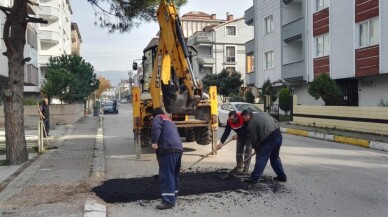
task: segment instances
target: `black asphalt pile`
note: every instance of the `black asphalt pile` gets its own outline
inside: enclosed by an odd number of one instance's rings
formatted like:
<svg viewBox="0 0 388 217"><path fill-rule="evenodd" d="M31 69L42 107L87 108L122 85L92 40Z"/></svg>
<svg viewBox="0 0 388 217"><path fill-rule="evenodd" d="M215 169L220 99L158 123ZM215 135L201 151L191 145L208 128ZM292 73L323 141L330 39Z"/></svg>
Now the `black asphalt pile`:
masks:
<svg viewBox="0 0 388 217"><path fill-rule="evenodd" d="M255 185L247 184L241 181L241 177L231 176L224 180L223 181L220 177L226 174L226 170L217 170L215 171L198 171L182 173L180 176L180 183L179 196L198 195L210 193L222 193L218 197L222 197L223 193L232 191L247 194L254 194L265 191L271 191L277 193L282 186L268 177L264 177L264 179L260 181L260 184ZM143 201L160 199L161 196L157 177L138 177L140 178L122 179L113 179L103 182L103 184L92 189L93 192L107 203L123 203L137 201Z"/></svg>

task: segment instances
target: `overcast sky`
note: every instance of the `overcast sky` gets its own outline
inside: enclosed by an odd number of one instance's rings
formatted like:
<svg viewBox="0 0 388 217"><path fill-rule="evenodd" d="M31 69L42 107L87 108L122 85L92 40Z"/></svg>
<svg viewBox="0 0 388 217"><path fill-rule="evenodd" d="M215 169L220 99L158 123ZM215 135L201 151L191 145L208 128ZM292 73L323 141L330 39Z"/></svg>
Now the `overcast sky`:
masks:
<svg viewBox="0 0 388 217"><path fill-rule="evenodd" d="M143 50L153 36L157 33L158 29L157 23L144 23L141 27L134 29L129 33L121 34L120 33L108 34L106 29L100 29L94 25L95 18L93 9L87 0L70 0L73 13L71 20L78 24L83 42L81 45L81 55L85 60L93 65L96 71L106 71L110 70L119 71L128 71L131 67L133 60L141 58ZM180 15L192 11L201 11L210 14L216 14L218 19L226 19L226 12L233 14L235 18L244 17L244 11L253 6L253 0L188 0L187 4L181 8Z"/></svg>

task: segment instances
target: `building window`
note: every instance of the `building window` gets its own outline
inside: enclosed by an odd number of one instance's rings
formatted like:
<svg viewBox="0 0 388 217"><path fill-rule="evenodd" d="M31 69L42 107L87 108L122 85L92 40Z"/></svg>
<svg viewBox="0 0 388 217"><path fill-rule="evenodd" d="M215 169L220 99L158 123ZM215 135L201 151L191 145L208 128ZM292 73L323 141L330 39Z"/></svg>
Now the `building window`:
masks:
<svg viewBox="0 0 388 217"><path fill-rule="evenodd" d="M274 68L274 53L273 51L268 51L270 52L266 52L264 55L265 69L270 69Z"/></svg>
<svg viewBox="0 0 388 217"><path fill-rule="evenodd" d="M358 38L359 38L358 42L358 46L361 47L371 46L374 45L379 44L379 22L378 18L374 18L358 24L359 33Z"/></svg>
<svg viewBox="0 0 388 217"><path fill-rule="evenodd" d="M226 35L229 36L235 36L237 35L236 30L236 26L226 26Z"/></svg>
<svg viewBox="0 0 388 217"><path fill-rule="evenodd" d="M316 11L319 11L329 7L329 0L316 0Z"/></svg>
<svg viewBox="0 0 388 217"><path fill-rule="evenodd" d="M316 45L316 57L321 57L329 55L330 47L329 34L324 34L317 37L315 37Z"/></svg>
<svg viewBox="0 0 388 217"><path fill-rule="evenodd" d="M236 62L236 54L235 56L236 52L235 53L236 49L234 46L226 46L226 62Z"/></svg>
<svg viewBox="0 0 388 217"><path fill-rule="evenodd" d="M226 71L230 73L236 72L236 68L234 67L225 67Z"/></svg>
<svg viewBox="0 0 388 217"><path fill-rule="evenodd" d="M265 27L265 34L268 34L273 32L274 31L274 27L273 16L271 15L269 16L265 18L264 17Z"/></svg>

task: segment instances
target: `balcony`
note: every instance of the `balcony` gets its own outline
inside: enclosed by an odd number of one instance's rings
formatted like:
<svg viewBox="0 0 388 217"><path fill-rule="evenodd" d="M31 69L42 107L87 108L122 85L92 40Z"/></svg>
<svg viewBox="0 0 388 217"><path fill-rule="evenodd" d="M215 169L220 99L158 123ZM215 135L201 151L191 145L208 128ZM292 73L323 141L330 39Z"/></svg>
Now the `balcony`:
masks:
<svg viewBox="0 0 388 217"><path fill-rule="evenodd" d="M288 82L293 83L291 84L301 83L303 82L305 74L305 61L303 60L295 62L282 65L282 79L286 80Z"/></svg>
<svg viewBox="0 0 388 217"><path fill-rule="evenodd" d="M196 46L194 45L208 44L210 46L213 41L213 32L207 32L199 31L195 33L188 39L188 44Z"/></svg>
<svg viewBox="0 0 388 217"><path fill-rule="evenodd" d="M248 85L255 85L256 79L256 74L255 72L251 72L249 73L245 73L245 84Z"/></svg>
<svg viewBox="0 0 388 217"><path fill-rule="evenodd" d="M27 44L29 44L31 45L35 48L39 47L37 45L37 42L38 44L37 39L38 37L36 31L31 27L33 26L28 25L27 28L26 33L27 31Z"/></svg>
<svg viewBox="0 0 388 217"><path fill-rule="evenodd" d="M38 58L38 65L43 66L48 64L49 62L49 58L53 55L39 55Z"/></svg>
<svg viewBox="0 0 388 217"><path fill-rule="evenodd" d="M37 6L31 5L32 4L27 4L27 13L30 15L36 15L37 13ZM37 0L29 0L33 3L37 3Z"/></svg>
<svg viewBox="0 0 388 217"><path fill-rule="evenodd" d="M291 42L295 36L296 37L303 35L304 31L304 18L302 17L298 19L286 24L282 26L282 34L281 36L283 41L284 41L287 43Z"/></svg>
<svg viewBox="0 0 388 217"><path fill-rule="evenodd" d="M252 25L253 27L254 21L254 6L252 6L252 7L245 11L245 23L248 25Z"/></svg>
<svg viewBox="0 0 388 217"><path fill-rule="evenodd" d="M45 19L54 20L56 21L59 20L59 16L58 18L59 13L59 9L54 7L48 6L39 6L40 10L39 13L41 18Z"/></svg>
<svg viewBox="0 0 388 217"><path fill-rule="evenodd" d="M33 66L34 65L29 64L27 65L25 65L25 67L24 84L27 86L37 86L38 84L38 69Z"/></svg>
<svg viewBox="0 0 388 217"><path fill-rule="evenodd" d="M41 30L39 36L39 37L41 41L42 42L58 44L60 41L60 34L58 32L48 31Z"/></svg>
<svg viewBox="0 0 388 217"><path fill-rule="evenodd" d="M249 41L245 44L245 52L248 56L249 55L254 53L255 44L255 40L253 39Z"/></svg>
<svg viewBox="0 0 388 217"><path fill-rule="evenodd" d="M212 55L200 54L199 53L198 57L203 60L205 65L214 64L215 64L215 59Z"/></svg>

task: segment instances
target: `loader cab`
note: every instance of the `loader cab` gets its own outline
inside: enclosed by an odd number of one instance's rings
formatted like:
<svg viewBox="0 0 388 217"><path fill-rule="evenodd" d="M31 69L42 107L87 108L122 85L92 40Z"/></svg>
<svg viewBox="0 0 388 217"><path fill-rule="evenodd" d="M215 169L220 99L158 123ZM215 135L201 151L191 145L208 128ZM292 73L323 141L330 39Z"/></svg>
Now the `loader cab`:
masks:
<svg viewBox="0 0 388 217"><path fill-rule="evenodd" d="M141 90L143 92L149 92L150 90L150 82L152 74L153 68L154 63L157 51L158 46L151 46L153 47L149 47L143 50L142 64L143 68L143 72L142 77L140 81L142 89L141 87ZM136 66L137 68L137 64L136 62Z"/></svg>

